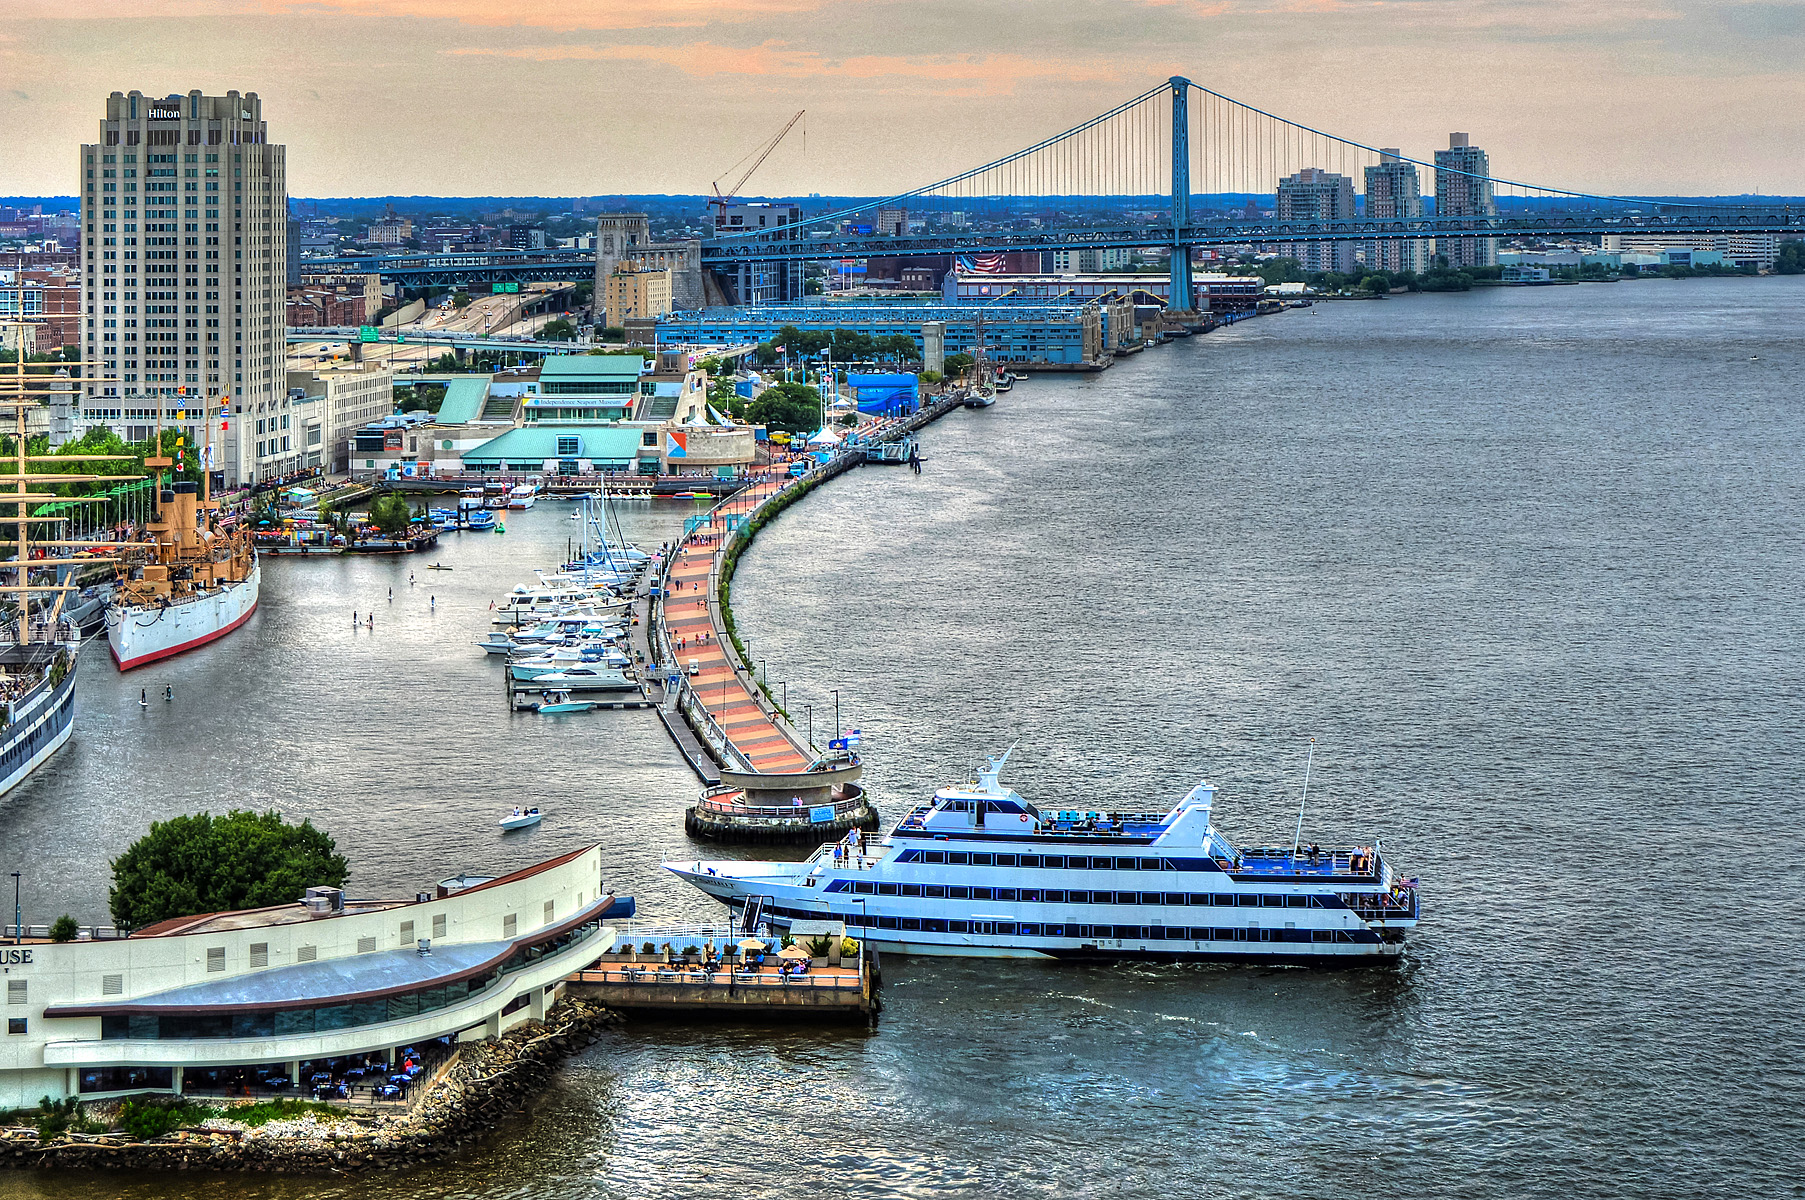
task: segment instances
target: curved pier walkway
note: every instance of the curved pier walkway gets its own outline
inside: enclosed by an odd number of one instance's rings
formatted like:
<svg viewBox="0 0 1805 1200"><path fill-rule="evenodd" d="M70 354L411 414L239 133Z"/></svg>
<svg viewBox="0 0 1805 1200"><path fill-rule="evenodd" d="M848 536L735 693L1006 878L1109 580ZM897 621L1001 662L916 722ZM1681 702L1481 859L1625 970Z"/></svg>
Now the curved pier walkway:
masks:
<svg viewBox="0 0 1805 1200"><path fill-rule="evenodd" d="M710 739L720 751L723 741L753 770L763 773L802 771L816 757L777 712L768 707L754 681L730 659L718 603L718 569L723 549L737 523L792 482L782 467L768 468L753 484L701 516L701 523L679 543L665 574L666 593L660 608L660 634L665 644L661 650L681 676L679 691L688 693L692 715L702 716L719 736Z"/></svg>
<svg viewBox="0 0 1805 1200"><path fill-rule="evenodd" d="M808 741L770 701L731 648L719 604L720 574L727 550L743 537L741 527L791 490L802 491L867 461L865 446L900 439L960 406L963 391L939 397L908 417L881 421L858 427L858 446L843 446L829 462L815 465L799 478L788 475L789 463L774 464L757 471L751 484L706 512L698 513L671 552L660 577L662 596L648 620L650 649L664 685L660 717L699 777L712 785L720 779L715 767L773 775L803 771L819 757Z"/></svg>

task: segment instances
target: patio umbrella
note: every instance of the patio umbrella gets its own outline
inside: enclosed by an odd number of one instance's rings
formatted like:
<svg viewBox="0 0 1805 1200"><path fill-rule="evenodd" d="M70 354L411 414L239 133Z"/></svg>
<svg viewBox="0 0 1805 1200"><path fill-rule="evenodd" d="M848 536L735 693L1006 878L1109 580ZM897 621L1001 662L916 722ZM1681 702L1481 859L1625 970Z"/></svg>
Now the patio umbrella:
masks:
<svg viewBox="0 0 1805 1200"><path fill-rule="evenodd" d="M738 943L738 948L743 951L763 952L768 948L767 943L760 939L749 937Z"/></svg>
<svg viewBox="0 0 1805 1200"><path fill-rule="evenodd" d="M792 945L779 951L777 957L785 959L807 959L812 956L806 950L799 946Z"/></svg>

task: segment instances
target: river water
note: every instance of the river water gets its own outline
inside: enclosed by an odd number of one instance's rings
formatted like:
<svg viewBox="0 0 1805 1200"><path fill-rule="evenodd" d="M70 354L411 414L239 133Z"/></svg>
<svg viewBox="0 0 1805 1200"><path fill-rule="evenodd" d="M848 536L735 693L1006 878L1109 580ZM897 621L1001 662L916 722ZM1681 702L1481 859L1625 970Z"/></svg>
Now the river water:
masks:
<svg viewBox="0 0 1805 1200"><path fill-rule="evenodd" d="M0 1197L1184 1196L1410 1194L1486 1197L1800 1194L1805 1064L1799 732L1805 727L1803 279L1511 289L1316 306L1142 354L1095 378L1034 378L984 412L956 412L924 435L925 474L867 468L815 493L767 530L741 565L734 602L753 654L826 733L838 693L845 725L864 730L869 785L888 814L1018 739L1006 779L1034 801L1105 808L1166 803L1203 776L1218 782L1217 820L1244 842L1290 838L1309 738L1316 739L1305 840L1383 840L1393 863L1423 879L1425 920L1401 969L1337 971L886 960L884 1014L874 1033L635 1022L570 1063L533 1117L460 1162L372 1180L0 1177ZM96 645L85 655L76 741L0 807L0 832L25 878L26 919L105 920L107 862L156 818L206 807L271 806L326 827L353 861L353 894L402 894L458 870L505 871L593 840L604 844L613 882L658 920L709 916L708 902L660 876L660 857L691 855L680 817L697 786L650 714L511 715L475 640L491 599L559 552L575 527L561 502L509 517L507 535L454 535L439 560L269 561L261 612L227 642L121 679ZM625 525L642 543L670 536L689 509L667 501L626 506ZM525 838L496 838L495 811L523 799L548 804L548 822ZM377 612L375 631L351 629L352 609Z"/></svg>

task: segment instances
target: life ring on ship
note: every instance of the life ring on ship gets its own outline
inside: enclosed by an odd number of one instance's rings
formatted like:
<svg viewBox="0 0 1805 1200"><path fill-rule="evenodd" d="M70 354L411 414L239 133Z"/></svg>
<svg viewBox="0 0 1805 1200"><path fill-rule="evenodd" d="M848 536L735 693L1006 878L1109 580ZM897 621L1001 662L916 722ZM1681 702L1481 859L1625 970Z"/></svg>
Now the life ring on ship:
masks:
<svg viewBox="0 0 1805 1200"><path fill-rule="evenodd" d="M1029 816L1025 813L1020 815L1019 820L1023 823L1027 823L1029 820Z"/></svg>

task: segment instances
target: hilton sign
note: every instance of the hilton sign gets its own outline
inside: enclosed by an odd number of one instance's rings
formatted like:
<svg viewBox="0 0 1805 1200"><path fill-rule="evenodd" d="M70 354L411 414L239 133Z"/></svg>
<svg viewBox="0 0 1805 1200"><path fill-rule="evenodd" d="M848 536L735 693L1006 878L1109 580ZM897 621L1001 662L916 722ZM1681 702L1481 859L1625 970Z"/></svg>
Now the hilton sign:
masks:
<svg viewBox="0 0 1805 1200"><path fill-rule="evenodd" d="M182 112L179 105L160 105L154 104L148 107L148 120L161 120L178 121L182 119Z"/></svg>

